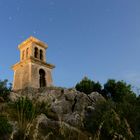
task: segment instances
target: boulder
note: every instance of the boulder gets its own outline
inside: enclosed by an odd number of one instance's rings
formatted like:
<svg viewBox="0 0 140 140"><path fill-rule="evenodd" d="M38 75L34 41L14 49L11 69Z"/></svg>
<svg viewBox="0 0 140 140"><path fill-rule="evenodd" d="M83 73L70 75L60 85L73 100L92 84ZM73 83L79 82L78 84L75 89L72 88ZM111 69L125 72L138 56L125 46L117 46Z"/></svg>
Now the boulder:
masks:
<svg viewBox="0 0 140 140"><path fill-rule="evenodd" d="M34 101L34 103L43 103L44 107L42 113L45 113L40 115L35 119L33 126L35 127L31 129L33 134L31 139L35 140L38 139L42 140L47 137L49 137L49 139L56 139L52 136L58 135L56 136L61 138L60 139L66 135L70 136L69 131L72 131L75 136L72 138L76 140L77 136L77 135L81 136L81 139L88 139L88 137L86 136L82 136L83 132L80 131L85 129L84 128L84 117L89 116L90 112L93 112L95 108L96 102L100 101L105 100L99 93L95 92L91 93L92 94L87 95L81 92L79 92L74 89L67 89L61 88L51 87L49 88L43 88L39 89L27 88L23 90L20 90L12 92L11 93L9 97L11 101L16 101L18 98L23 97L28 97L29 99ZM65 131L67 132L62 132Z"/></svg>

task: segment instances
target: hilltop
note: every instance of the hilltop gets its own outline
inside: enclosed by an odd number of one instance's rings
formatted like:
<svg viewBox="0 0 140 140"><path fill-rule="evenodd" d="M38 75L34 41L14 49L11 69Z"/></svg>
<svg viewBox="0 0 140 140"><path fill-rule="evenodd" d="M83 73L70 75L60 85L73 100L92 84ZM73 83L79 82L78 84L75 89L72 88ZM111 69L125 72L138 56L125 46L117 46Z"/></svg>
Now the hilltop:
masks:
<svg viewBox="0 0 140 140"><path fill-rule="evenodd" d="M1 95L0 102L0 140L66 140L119 140L123 140L130 139L139 140L139 133L140 103L140 97L136 97L134 93L129 90L130 88L128 85L122 82L118 82L111 80L106 84L110 96L102 96L105 94L101 94L105 89L105 88L101 90L99 84L89 80L90 79L84 79L83 81L77 84L76 88L67 88L55 87L33 88L29 87L24 89L12 91L4 86L4 82L0 84L1 85L0 91ZM96 89L101 92L93 91ZM77 90L78 87L81 91L81 92ZM118 94L118 96L114 96L114 94ZM82 92L83 88L86 91ZM95 88L91 88L92 85Z"/></svg>

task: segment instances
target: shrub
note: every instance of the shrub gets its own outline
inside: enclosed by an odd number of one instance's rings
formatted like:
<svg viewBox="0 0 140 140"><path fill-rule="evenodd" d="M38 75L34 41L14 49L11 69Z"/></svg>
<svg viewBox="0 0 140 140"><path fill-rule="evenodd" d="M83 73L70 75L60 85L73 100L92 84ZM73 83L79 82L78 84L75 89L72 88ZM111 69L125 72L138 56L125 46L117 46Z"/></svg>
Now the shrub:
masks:
<svg viewBox="0 0 140 140"><path fill-rule="evenodd" d="M81 92L84 92L86 94L90 94L92 92L99 92L100 93L101 92L101 88L102 88L100 83L98 81L97 83L91 80L86 77L85 77L78 83L77 83L75 87L76 89L77 90Z"/></svg>
<svg viewBox="0 0 140 140"><path fill-rule="evenodd" d="M3 137L11 133L12 131L12 127L8 122L8 121L4 116L0 115L0 140L2 140Z"/></svg>
<svg viewBox="0 0 140 140"><path fill-rule="evenodd" d="M117 81L113 79L109 79L104 85L104 88L102 94L104 95L102 96L109 97L114 101L117 102L121 102L125 100L126 96L127 97L127 99L129 94L129 98L135 98L135 94L133 93L131 89L131 85L126 84L124 81Z"/></svg>
<svg viewBox="0 0 140 140"><path fill-rule="evenodd" d="M134 137L130 128L130 124L129 126L128 122L125 117L121 116L120 116L118 112L116 112L114 104L112 101L108 101L106 102L98 103L95 108L95 110L89 113L88 114L85 118L84 122L85 126L86 129L93 134L95 139L102 139L100 140L113 139L115 136L118 140L120 137L124 139L128 139L128 140L133 138Z"/></svg>
<svg viewBox="0 0 140 140"><path fill-rule="evenodd" d="M12 85L10 83L10 86L7 85L8 81L8 80L1 81L0 79L0 97L1 97L5 100L7 101L8 100L8 96L11 90Z"/></svg>
<svg viewBox="0 0 140 140"><path fill-rule="evenodd" d="M20 99L16 101L12 106L13 113L12 114L13 116L12 117L18 122L18 126L19 130L17 134L16 135L16 139L23 140L21 139L25 139L29 136L26 135L29 133L31 126L32 123L35 118L36 114L36 110L34 105L33 105L32 101L27 98L26 96L26 98L20 97L22 98L18 98Z"/></svg>

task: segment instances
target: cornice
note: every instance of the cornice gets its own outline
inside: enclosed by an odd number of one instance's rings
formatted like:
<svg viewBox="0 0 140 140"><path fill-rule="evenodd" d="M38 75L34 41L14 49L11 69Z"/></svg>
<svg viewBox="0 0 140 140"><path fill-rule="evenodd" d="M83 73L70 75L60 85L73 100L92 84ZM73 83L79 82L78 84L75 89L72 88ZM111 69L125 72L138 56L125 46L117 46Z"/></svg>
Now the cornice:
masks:
<svg viewBox="0 0 140 140"><path fill-rule="evenodd" d="M15 65L12 66L12 69L15 70L19 68L20 67L22 67L27 64L32 63L40 65L51 69L55 68L56 67L52 64L51 64L41 61L38 59L32 57L30 58L29 58L25 60L15 64Z"/></svg>
<svg viewBox="0 0 140 140"><path fill-rule="evenodd" d="M49 48L48 47L48 45L47 44L32 36L30 37L24 41L19 45L18 46L19 49L22 49L23 47L28 45L29 44L35 44L40 46L44 48L45 49Z"/></svg>
<svg viewBox="0 0 140 140"><path fill-rule="evenodd" d="M34 63L45 66L52 69L55 68L55 65L48 63L45 62L40 60L33 57L30 58L30 59L32 63Z"/></svg>

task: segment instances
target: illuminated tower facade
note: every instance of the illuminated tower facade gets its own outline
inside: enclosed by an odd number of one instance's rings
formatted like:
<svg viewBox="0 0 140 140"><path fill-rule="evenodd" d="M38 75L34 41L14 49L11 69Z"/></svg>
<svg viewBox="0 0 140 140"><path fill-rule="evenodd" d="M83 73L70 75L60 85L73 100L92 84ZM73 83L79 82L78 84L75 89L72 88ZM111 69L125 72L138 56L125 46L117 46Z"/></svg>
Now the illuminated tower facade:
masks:
<svg viewBox="0 0 140 140"><path fill-rule="evenodd" d="M52 86L52 81L53 83L52 76L52 71L55 66L46 62L46 50L48 47L48 45L34 37L31 36L31 37L26 40L18 46L18 47L20 51L20 62L12 66L13 71L14 71L13 90L23 89L27 87L39 88L43 87L47 87Z"/></svg>

